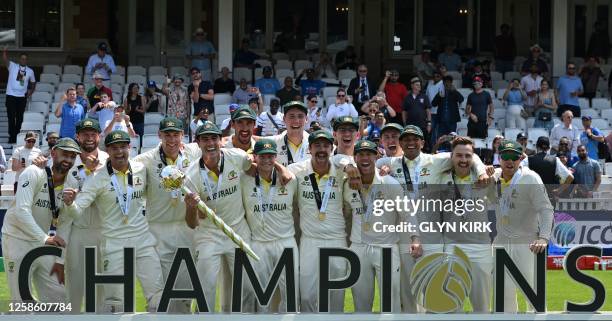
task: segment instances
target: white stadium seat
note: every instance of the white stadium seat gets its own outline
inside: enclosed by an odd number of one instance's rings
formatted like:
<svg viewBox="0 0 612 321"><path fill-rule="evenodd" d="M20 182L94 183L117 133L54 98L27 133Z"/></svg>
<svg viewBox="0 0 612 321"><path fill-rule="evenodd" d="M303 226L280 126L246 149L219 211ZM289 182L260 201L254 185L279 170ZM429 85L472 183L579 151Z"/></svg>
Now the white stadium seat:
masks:
<svg viewBox="0 0 612 321"><path fill-rule="evenodd" d="M77 74L63 74L61 78L61 81L64 83L72 83L74 84L82 82L82 76Z"/></svg>
<svg viewBox="0 0 612 321"><path fill-rule="evenodd" d="M47 115L49 112L49 104L45 102L30 102L30 103L27 110L29 111L41 113L45 115Z"/></svg>
<svg viewBox="0 0 612 321"><path fill-rule="evenodd" d="M313 63L307 60L296 60L294 63L294 69L297 70L301 70L309 68L313 68Z"/></svg>
<svg viewBox="0 0 612 321"><path fill-rule="evenodd" d="M167 84L167 77L164 75L151 75L153 76L149 76L149 81L154 81L159 89L161 89L164 84Z"/></svg>
<svg viewBox="0 0 612 321"><path fill-rule="evenodd" d="M322 96L326 99L329 97L334 97L334 99L335 99L337 91L340 88L338 87L333 87L329 86L331 87L324 87L322 91Z"/></svg>
<svg viewBox="0 0 612 321"><path fill-rule="evenodd" d="M135 75L146 76L146 69L142 66L128 66L127 71L127 73L128 77L132 75Z"/></svg>
<svg viewBox="0 0 612 321"><path fill-rule="evenodd" d="M272 62L270 60L266 59L256 59L255 61L254 59L254 64L257 65L262 66L260 67L268 66L272 67Z"/></svg>
<svg viewBox="0 0 612 321"><path fill-rule="evenodd" d="M234 81L238 82L242 79L244 78L248 83L252 82L252 73L251 69L242 67L238 67L233 69L233 77Z"/></svg>
<svg viewBox="0 0 612 321"><path fill-rule="evenodd" d="M63 73L66 74L74 74L82 76L83 74L83 67L78 65L65 65L64 68Z"/></svg>
<svg viewBox="0 0 612 321"><path fill-rule="evenodd" d="M277 60L275 66L276 69L293 69L293 65L290 60L281 59L279 60Z"/></svg>
<svg viewBox="0 0 612 321"><path fill-rule="evenodd" d="M527 130L528 140L535 143L539 137L544 136L549 137L550 135L547 129L543 128L530 128Z"/></svg>
<svg viewBox="0 0 612 321"><path fill-rule="evenodd" d="M120 65L116 65L116 70L114 74L124 76L125 78L126 72L125 67Z"/></svg>
<svg viewBox="0 0 612 321"><path fill-rule="evenodd" d="M579 100L579 105L581 109L585 109L590 107L589 104L589 100L585 98L580 97Z"/></svg>
<svg viewBox="0 0 612 321"><path fill-rule="evenodd" d="M151 134L157 134L159 130L159 124L145 124L144 131L144 135Z"/></svg>
<svg viewBox="0 0 612 321"><path fill-rule="evenodd" d="M45 133L51 132L55 132L59 133L61 125L60 123L54 123L52 124L47 124L47 127Z"/></svg>
<svg viewBox="0 0 612 321"><path fill-rule="evenodd" d="M61 66L57 65L43 65L43 68L42 73L47 74L54 74L58 75L62 74L62 70Z"/></svg>
<svg viewBox="0 0 612 321"><path fill-rule="evenodd" d="M45 119L45 117L42 113L34 111L26 111L23 116L24 122L31 122L44 123Z"/></svg>
<svg viewBox="0 0 612 321"><path fill-rule="evenodd" d="M592 101L592 108L597 109L608 109L612 107L610 99L606 98L594 98Z"/></svg>
<svg viewBox="0 0 612 321"><path fill-rule="evenodd" d="M338 79L352 79L356 77L357 75L356 71L355 70L347 69L341 69L339 70L338 71ZM348 86L348 83L344 84Z"/></svg>
<svg viewBox="0 0 612 321"><path fill-rule="evenodd" d="M171 77L175 75L188 76L188 71L185 67L181 66L172 66L174 67L170 67L170 72L169 76L171 76Z"/></svg>
<svg viewBox="0 0 612 321"><path fill-rule="evenodd" d="M50 93L46 92L34 92L31 97L31 101L34 102L42 102L51 103L52 99L52 95Z"/></svg>
<svg viewBox="0 0 612 321"><path fill-rule="evenodd" d="M50 124L60 124L61 122L61 118L55 117L55 114L50 112L48 116L49 118L47 126Z"/></svg>
<svg viewBox="0 0 612 321"><path fill-rule="evenodd" d="M573 118L572 121L572 125L582 130L583 129L582 120L579 118Z"/></svg>
<svg viewBox="0 0 612 321"><path fill-rule="evenodd" d="M292 69L276 69L276 77L283 80L281 83L282 84L284 83L284 78L289 77L294 77L294 73Z"/></svg>
<svg viewBox="0 0 612 321"><path fill-rule="evenodd" d="M521 129L513 128L506 128L504 131L504 137L507 139L512 140L516 140L517 135L523 131Z"/></svg>
<svg viewBox="0 0 612 321"><path fill-rule="evenodd" d="M593 118L592 121L591 126L600 129L609 129L610 127L609 121L604 119L597 118Z"/></svg>
<svg viewBox="0 0 612 321"><path fill-rule="evenodd" d="M495 71L493 71L490 73L490 77L492 81L503 80L503 76L502 73Z"/></svg>
<svg viewBox="0 0 612 321"><path fill-rule="evenodd" d="M141 86L141 87L145 85L147 83L146 78L144 75L128 75L127 80L127 84L134 83L140 84Z"/></svg>
<svg viewBox="0 0 612 321"><path fill-rule="evenodd" d="M232 97L230 94L224 93L220 93L218 94L214 94L214 98L213 103L214 105L221 104L221 105L226 104L231 104L232 102Z"/></svg>
<svg viewBox="0 0 612 321"><path fill-rule="evenodd" d="M142 140L142 147L145 148L153 148L157 146L159 144L160 140L157 134L154 135L143 135Z"/></svg>
<svg viewBox="0 0 612 321"><path fill-rule="evenodd" d="M44 73L40 75L40 82L43 83L47 83L51 84L55 86L60 83L60 76L57 74L46 74Z"/></svg>
<svg viewBox="0 0 612 321"><path fill-rule="evenodd" d="M150 76L159 75L165 76L167 75L166 70L166 68L162 66L150 66L148 70L149 78Z"/></svg>
<svg viewBox="0 0 612 321"><path fill-rule="evenodd" d="M46 92L51 93L55 92L55 86L51 84L47 83L38 83L37 85L36 83L35 91L38 92Z"/></svg>
<svg viewBox="0 0 612 321"><path fill-rule="evenodd" d="M227 104L214 104L214 112L216 117L218 117L220 115L229 115L229 105Z"/></svg>
<svg viewBox="0 0 612 321"><path fill-rule="evenodd" d="M151 113L145 113L145 125L152 124L159 126L160 121L165 117L160 113L157 113L153 112ZM157 133L157 130L154 132Z"/></svg>
<svg viewBox="0 0 612 321"><path fill-rule="evenodd" d="M511 80L516 78L520 79L521 77L520 73L515 71L509 71L504 73L504 80L511 81Z"/></svg>
<svg viewBox="0 0 612 321"><path fill-rule="evenodd" d="M599 111L595 109L589 108L585 109L581 109L581 116L589 116L593 118L599 118Z"/></svg>
<svg viewBox="0 0 612 321"><path fill-rule="evenodd" d="M612 122L612 109L605 109L601 111L601 118L608 120L610 122Z"/></svg>

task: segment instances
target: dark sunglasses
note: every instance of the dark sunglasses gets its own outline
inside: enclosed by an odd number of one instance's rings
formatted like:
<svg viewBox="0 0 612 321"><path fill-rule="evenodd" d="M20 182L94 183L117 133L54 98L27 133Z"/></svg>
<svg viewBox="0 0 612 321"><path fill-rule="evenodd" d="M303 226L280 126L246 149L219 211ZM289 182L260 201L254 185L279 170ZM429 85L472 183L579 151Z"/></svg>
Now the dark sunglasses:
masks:
<svg viewBox="0 0 612 321"><path fill-rule="evenodd" d="M338 95L336 96L340 98L345 97L345 95Z"/></svg>
<svg viewBox="0 0 612 321"><path fill-rule="evenodd" d="M502 153L500 156L501 159L505 161L509 161L507 160L513 161L517 161L520 157L520 155L515 153Z"/></svg>
<svg viewBox="0 0 612 321"><path fill-rule="evenodd" d="M318 101L316 100L310 100L311 103L318 103Z"/></svg>
<svg viewBox="0 0 612 321"><path fill-rule="evenodd" d="M358 70L359 73L365 73L368 71L366 70Z"/></svg>

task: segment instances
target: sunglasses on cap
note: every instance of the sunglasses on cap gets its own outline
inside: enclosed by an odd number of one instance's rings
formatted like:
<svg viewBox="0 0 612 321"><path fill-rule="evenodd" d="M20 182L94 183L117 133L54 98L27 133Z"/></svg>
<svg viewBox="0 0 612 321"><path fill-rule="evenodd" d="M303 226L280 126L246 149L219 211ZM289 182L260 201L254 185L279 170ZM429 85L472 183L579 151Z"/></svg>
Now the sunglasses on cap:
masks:
<svg viewBox="0 0 612 321"><path fill-rule="evenodd" d="M516 153L502 153L500 156L501 159L505 161L517 161L520 157L520 155Z"/></svg>

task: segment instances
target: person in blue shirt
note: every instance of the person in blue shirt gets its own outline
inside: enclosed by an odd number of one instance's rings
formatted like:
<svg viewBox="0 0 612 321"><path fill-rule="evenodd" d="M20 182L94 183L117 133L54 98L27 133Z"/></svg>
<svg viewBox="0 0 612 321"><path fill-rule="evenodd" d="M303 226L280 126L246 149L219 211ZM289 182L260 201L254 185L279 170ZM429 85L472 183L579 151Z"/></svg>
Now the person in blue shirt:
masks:
<svg viewBox="0 0 612 321"><path fill-rule="evenodd" d="M69 88L66 92L67 99L65 103L57 108L55 111L55 117L61 118L60 133L61 138L67 137L75 139L76 137L76 124L80 121L85 118L86 113L84 107L77 102L77 94L75 88Z"/></svg>
<svg viewBox="0 0 612 321"><path fill-rule="evenodd" d="M322 89L328 85L333 85L338 86L339 84L328 83L321 80L315 79L315 70L312 68L307 68L302 71L298 76L295 81L296 85L301 86L301 94L303 98L309 95L320 95ZM306 74L306 79L304 80L301 78Z"/></svg>
<svg viewBox="0 0 612 321"><path fill-rule="evenodd" d="M503 95L503 100L507 103L506 116L506 128L519 128L524 130L526 127L526 120L522 116L522 112L525 110L523 106L524 102L527 97L527 95L521 86L519 79L513 79L508 86L506 90Z"/></svg>
<svg viewBox="0 0 612 321"><path fill-rule="evenodd" d="M201 71L203 80L206 81L211 82L211 60L215 58L216 54L216 51L212 43L206 39L206 34L202 28L196 28L194 40L188 45L185 52L186 56L191 62L191 68L196 67Z"/></svg>
<svg viewBox="0 0 612 321"><path fill-rule="evenodd" d="M240 67L253 68L255 60L260 59L260 56L253 52L249 50L249 43L250 45L249 39L246 38L242 40L240 49L237 50L234 56L234 67Z"/></svg>
<svg viewBox="0 0 612 321"><path fill-rule="evenodd" d="M579 117L581 116L578 97L583 94L584 89L581 79L576 74L576 65L571 62L567 64L567 74L560 77L556 84L557 96L559 99L559 106L557 110L557 116L560 117L567 110L571 110L575 117Z"/></svg>
<svg viewBox="0 0 612 321"><path fill-rule="evenodd" d="M272 77L272 68L266 65L263 69L263 78L257 79L255 85L259 90L261 94L265 94L274 95L277 91L281 89L280 84L276 78Z"/></svg>
<svg viewBox="0 0 612 321"><path fill-rule="evenodd" d="M460 71L462 62L460 56L453 52L454 48L452 45L449 44L445 46L445 51L438 55L438 62L446 67L447 71Z"/></svg>
<svg viewBox="0 0 612 321"><path fill-rule="evenodd" d="M603 143L605 140L603 133L597 128L591 126L592 120L591 116L582 116L582 123L584 130L580 136L580 140L581 144L586 146L587 152L590 159L599 160L598 153L598 147L599 143Z"/></svg>

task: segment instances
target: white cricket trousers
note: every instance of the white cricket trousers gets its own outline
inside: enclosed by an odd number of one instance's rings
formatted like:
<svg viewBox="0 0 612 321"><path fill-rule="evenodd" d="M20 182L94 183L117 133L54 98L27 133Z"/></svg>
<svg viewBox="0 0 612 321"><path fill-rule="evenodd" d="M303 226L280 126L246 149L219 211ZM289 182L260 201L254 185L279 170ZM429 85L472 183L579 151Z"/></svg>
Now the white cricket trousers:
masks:
<svg viewBox="0 0 612 321"><path fill-rule="evenodd" d="M352 243L350 249L358 255L361 265L360 276L357 283L351 288L355 312L372 312L375 289L375 278L378 282L379 296L382 292L382 271L383 273L382 258L383 246L357 243ZM398 245L394 244L387 246L391 248L392 255L391 282L391 307L393 313L400 313L400 261ZM381 311L382 309L382 300L381 302Z"/></svg>
<svg viewBox="0 0 612 321"><path fill-rule="evenodd" d="M502 235L498 234L494 242L494 247L503 247L508 253L511 258L530 285L533 289L535 282L535 254L530 251L528 241L523 238L511 239ZM509 273L505 270L504 277L504 313L517 313L518 309L516 286L513 279ZM533 311L533 308L528 302L527 307L527 311Z"/></svg>
<svg viewBox="0 0 612 321"><path fill-rule="evenodd" d="M415 264L421 258L416 259L409 253L407 249L405 249L400 252L401 267L400 268L400 293L402 308L402 313L423 313L424 309L420 306L417 305L417 298L412 292L412 284L410 277ZM444 247L441 235L433 235L433 233L428 233L432 235L427 241L422 244L423 253L421 257L434 253L444 252ZM409 247L409 245L402 245L402 247ZM424 234L426 239L428 234Z"/></svg>
<svg viewBox="0 0 612 321"><path fill-rule="evenodd" d="M193 256L193 236L194 230L188 227L184 221L176 221L178 222L160 223L149 222L149 228L151 233L156 239L156 247L160 260L163 275L164 285L168 278L168 275L178 248L188 248ZM192 300L180 300L172 299L168 307L168 313L191 313L191 304ZM181 264L178 275L174 284L174 289L192 289L192 285L185 265Z"/></svg>
<svg viewBox="0 0 612 321"><path fill-rule="evenodd" d="M202 241L195 245L196 251L196 266L201 285L204 293L209 312L215 312L217 282L220 276L220 272L223 264L227 264L228 274L226 282L219 282L231 299L233 275L235 257L235 245L228 236L222 235L221 236ZM247 284L246 277L243 273L242 292L242 312L251 312L254 307L254 295L245 284ZM245 219L232 227L247 243L251 244L250 231ZM203 233L203 231L199 231L198 233Z"/></svg>
<svg viewBox="0 0 612 321"><path fill-rule="evenodd" d="M50 272L57 258L58 257L47 255L38 258L31 264L29 282L30 291L34 297L34 292L32 288L32 284L34 285L38 294L38 301L43 302L66 302L66 294L64 286L58 282L57 275L50 275ZM18 284L18 277L20 266L25 255L30 251L41 246L38 242L34 242L26 241L6 235L2 235L2 251L4 258L4 263L5 273L7 277L11 300L16 301L22 301Z"/></svg>
<svg viewBox="0 0 612 321"><path fill-rule="evenodd" d="M66 285L68 295L68 299L72 307L72 312L77 314L81 312L84 307L85 293L85 251L86 247L96 247L97 254L96 255L97 260L96 273L102 273L102 260L99 252L101 237L99 229L89 228L80 228L73 225L71 231L66 247L67 252L66 257L65 275ZM103 287L98 285L96 296L96 311L101 312L103 308Z"/></svg>
<svg viewBox="0 0 612 321"><path fill-rule="evenodd" d="M258 241L252 241L251 245L254 252L260 257L260 261L257 262L251 259L250 261L258 277L260 285L264 290L273 273L275 268L285 249L289 248L293 249L294 278L293 282L295 286L294 288L296 301L296 309L299 305L299 251L294 237L285 238L266 242ZM274 296L267 306L263 306L256 301L257 312L262 312L266 313L273 312L287 312L287 293L286 288L287 280L285 272L282 272L277 286L277 290L280 294L280 302L278 302L278 306L274 306ZM246 277L245 273L242 278Z"/></svg>
<svg viewBox="0 0 612 321"><path fill-rule="evenodd" d="M136 275L141 284L147 304L147 312L156 312L159 301L164 287L159 256L155 248L155 238L148 231L138 236L118 239L119 238L106 238L102 240L100 252L101 252L103 264L103 274L123 275L124 269L124 248L133 246L135 254L135 269ZM123 312L124 298L123 285L119 284L104 284L104 311L113 313L116 312Z"/></svg>
<svg viewBox="0 0 612 321"><path fill-rule="evenodd" d="M319 264L320 260L319 253L319 248L347 248L346 239L317 239L308 237L302 234L300 242L300 290L301 312L319 312ZM329 262L329 280L344 279L348 273L348 263L344 258L336 257L332 257ZM344 300L345 290L330 290L329 297L329 312L344 312Z"/></svg>
<svg viewBox="0 0 612 321"><path fill-rule="evenodd" d="M518 128L522 130L526 130L526 121L521 115L521 111L523 110L523 106L519 105L509 105L506 111L506 128Z"/></svg>

